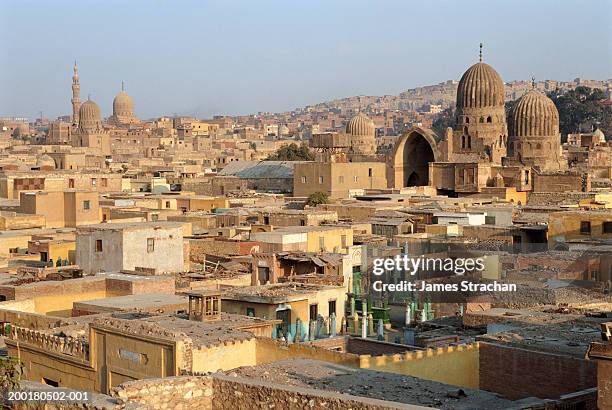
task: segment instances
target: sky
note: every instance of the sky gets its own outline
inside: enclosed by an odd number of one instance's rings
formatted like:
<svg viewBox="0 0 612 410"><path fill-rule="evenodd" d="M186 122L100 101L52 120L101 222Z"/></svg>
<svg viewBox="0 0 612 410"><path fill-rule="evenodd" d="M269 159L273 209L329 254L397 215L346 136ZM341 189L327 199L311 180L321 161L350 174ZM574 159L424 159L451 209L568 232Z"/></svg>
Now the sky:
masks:
<svg viewBox="0 0 612 410"><path fill-rule="evenodd" d="M17 116L53 118L70 113L72 62L78 61L82 101L90 97L99 104L105 117L112 113L112 99L120 90L122 80L135 103L135 113L142 119L165 115L193 115L201 117L283 111L347 96L397 94L411 88L460 78L463 72L478 59L478 44L484 42L484 61L492 65L506 81L529 79L571 80L575 78L612 79L612 0L511 0L483 1L307 0L299 1L277 0L209 1L107 0L101 1L61 0L0 0L0 117Z"/></svg>

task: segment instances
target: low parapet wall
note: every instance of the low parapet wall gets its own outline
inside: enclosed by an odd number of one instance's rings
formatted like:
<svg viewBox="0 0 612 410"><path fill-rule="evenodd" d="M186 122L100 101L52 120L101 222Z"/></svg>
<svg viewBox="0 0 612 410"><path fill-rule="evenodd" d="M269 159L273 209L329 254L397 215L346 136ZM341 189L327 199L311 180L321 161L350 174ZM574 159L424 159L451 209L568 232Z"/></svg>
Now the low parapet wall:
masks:
<svg viewBox="0 0 612 410"><path fill-rule="evenodd" d="M379 356L359 355L359 367L374 370L407 375L447 384L475 389L479 389L479 342L476 343L407 352L400 354L383 355Z"/></svg>

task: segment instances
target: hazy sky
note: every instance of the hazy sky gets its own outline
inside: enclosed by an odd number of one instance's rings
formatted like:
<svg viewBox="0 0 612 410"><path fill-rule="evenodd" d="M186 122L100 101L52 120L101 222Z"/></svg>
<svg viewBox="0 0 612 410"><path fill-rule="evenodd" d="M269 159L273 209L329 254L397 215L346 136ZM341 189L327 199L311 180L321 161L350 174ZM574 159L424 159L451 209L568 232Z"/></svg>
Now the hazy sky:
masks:
<svg viewBox="0 0 612 410"><path fill-rule="evenodd" d="M136 114L142 118L175 113L186 115L242 114L263 111L282 111L335 98L362 94L369 95L397 94L408 88L459 78L468 66L477 61L479 41L485 42L484 59L498 70L504 81L529 78L569 80L576 77L602 79L612 78L612 2L608 0L417 1L261 0L180 1L126 0L118 1L0 0L0 116L24 115L36 119L40 110L49 118L70 113L72 63L77 59L81 78L81 100L90 97L100 105L104 116L111 114L113 98L124 79L127 92L134 98Z"/></svg>

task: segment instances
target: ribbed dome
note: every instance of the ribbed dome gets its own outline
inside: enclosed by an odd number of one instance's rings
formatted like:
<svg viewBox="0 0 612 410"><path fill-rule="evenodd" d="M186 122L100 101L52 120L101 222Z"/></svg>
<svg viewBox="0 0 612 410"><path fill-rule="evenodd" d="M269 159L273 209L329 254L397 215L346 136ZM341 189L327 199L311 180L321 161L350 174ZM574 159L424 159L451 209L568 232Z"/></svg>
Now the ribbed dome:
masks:
<svg viewBox="0 0 612 410"><path fill-rule="evenodd" d="M99 106L93 101L88 100L82 104L79 110L79 128L82 130L93 130L101 128L101 114Z"/></svg>
<svg viewBox="0 0 612 410"><path fill-rule="evenodd" d="M357 135L366 136L375 136L375 126L373 121L367 116L360 112L351 119L348 123L346 127L346 134L357 136Z"/></svg>
<svg viewBox="0 0 612 410"><path fill-rule="evenodd" d="M558 111L553 101L542 93L534 89L529 92L520 98L513 108L512 116L513 120L511 135L519 137L528 136L557 136L559 133L559 116Z"/></svg>
<svg viewBox="0 0 612 410"><path fill-rule="evenodd" d="M113 116L133 116L133 107L134 107L132 99L126 92L122 91L113 99Z"/></svg>
<svg viewBox="0 0 612 410"><path fill-rule="evenodd" d="M457 109L468 108L504 107L504 85L502 80L498 73L492 67L484 63L480 62L470 67L463 75L459 82L457 93Z"/></svg>

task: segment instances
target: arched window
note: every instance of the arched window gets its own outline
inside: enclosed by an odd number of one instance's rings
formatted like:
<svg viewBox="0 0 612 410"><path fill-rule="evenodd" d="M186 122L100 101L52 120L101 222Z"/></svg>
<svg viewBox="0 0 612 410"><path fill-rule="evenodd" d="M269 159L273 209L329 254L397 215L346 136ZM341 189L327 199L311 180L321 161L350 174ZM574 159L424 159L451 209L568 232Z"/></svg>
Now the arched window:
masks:
<svg viewBox="0 0 612 410"><path fill-rule="evenodd" d="M499 139L499 145L502 146L503 144L503 138L500 134Z"/></svg>
<svg viewBox="0 0 612 410"><path fill-rule="evenodd" d="M480 118L479 122L482 123L484 123L484 117L480 117Z"/></svg>
<svg viewBox="0 0 612 410"><path fill-rule="evenodd" d="M542 146L539 142L536 146L536 149L541 150Z"/></svg>
<svg viewBox="0 0 612 410"><path fill-rule="evenodd" d="M467 148L470 149L471 149L471 137L472 136L468 135L467 142Z"/></svg>
<svg viewBox="0 0 612 410"><path fill-rule="evenodd" d="M487 123L492 123L492 119L491 116L488 116L487 119Z"/></svg>
<svg viewBox="0 0 612 410"><path fill-rule="evenodd" d="M469 117L465 117L465 118L464 120L467 125L469 122Z"/></svg>
<svg viewBox="0 0 612 410"><path fill-rule="evenodd" d="M461 148L463 149L465 148L465 144L466 140L465 139L465 135L462 136Z"/></svg>

